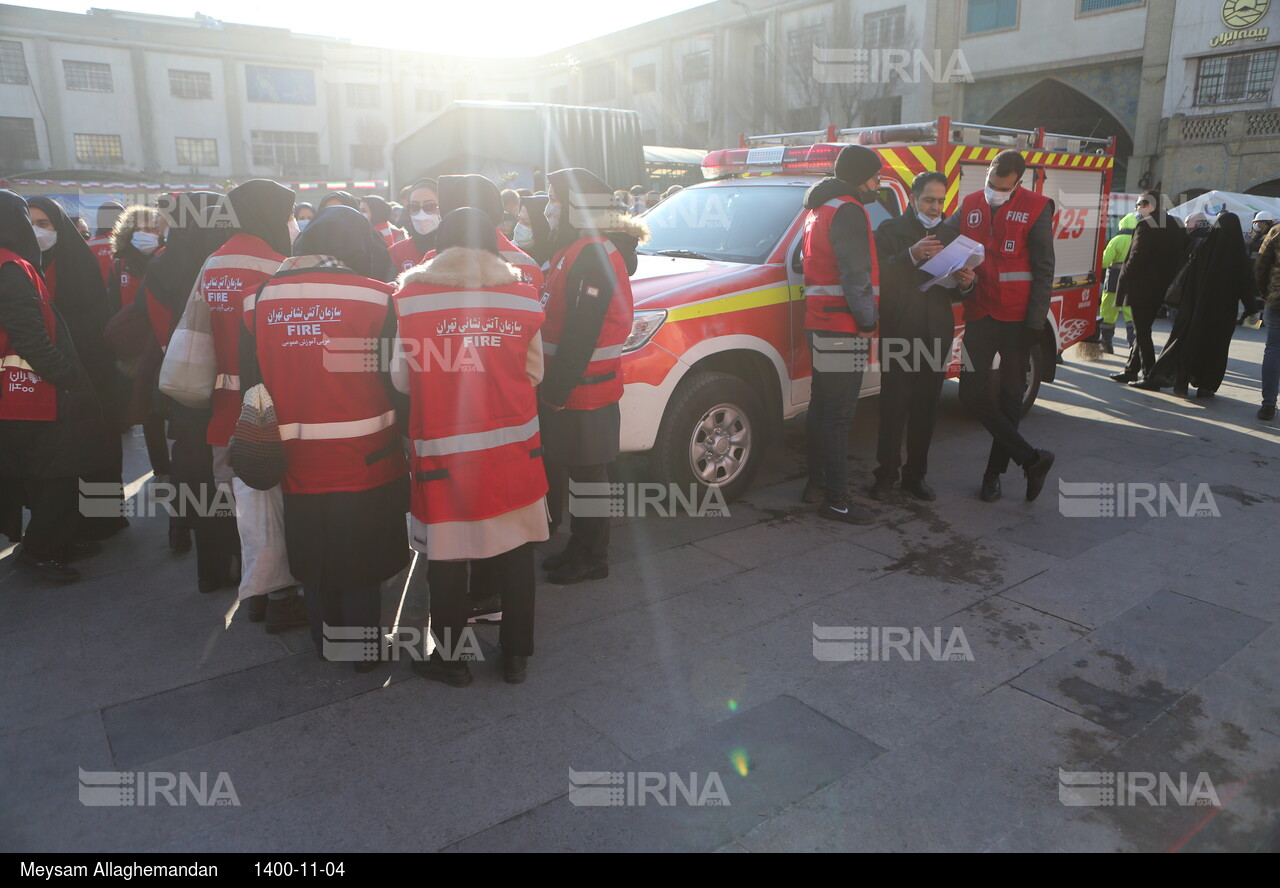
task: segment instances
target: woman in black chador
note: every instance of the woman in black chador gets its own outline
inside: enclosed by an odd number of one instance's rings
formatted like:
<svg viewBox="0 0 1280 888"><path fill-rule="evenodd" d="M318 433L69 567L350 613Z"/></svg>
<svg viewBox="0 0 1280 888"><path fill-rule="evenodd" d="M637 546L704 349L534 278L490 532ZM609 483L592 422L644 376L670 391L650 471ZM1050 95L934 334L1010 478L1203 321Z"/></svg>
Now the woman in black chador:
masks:
<svg viewBox="0 0 1280 888"><path fill-rule="evenodd" d="M1212 398L1225 377L1231 341L1238 321L1237 304L1243 303L1246 315L1261 310L1239 218L1228 212L1218 217L1207 237L1196 251L1183 288L1177 318L1168 340L1153 369L1152 378L1159 385L1173 385L1175 394L1186 396L1190 387L1195 388L1198 398Z"/></svg>

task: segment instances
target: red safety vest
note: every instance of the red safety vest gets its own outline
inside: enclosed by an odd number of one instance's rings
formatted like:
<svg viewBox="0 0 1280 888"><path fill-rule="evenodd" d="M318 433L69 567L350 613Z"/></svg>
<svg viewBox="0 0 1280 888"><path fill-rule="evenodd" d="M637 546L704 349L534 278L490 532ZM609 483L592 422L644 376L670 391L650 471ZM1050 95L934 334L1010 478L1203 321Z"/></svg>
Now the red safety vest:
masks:
<svg viewBox="0 0 1280 888"><path fill-rule="evenodd" d="M312 268L305 257L289 259L256 295L251 293L244 300L244 321L256 337L256 352L264 384L273 398L287 462L282 488L288 494L314 494L371 490L403 476L407 469L395 423L396 415L377 362L368 363L371 343L375 351L387 318L393 287L344 269Z"/></svg>
<svg viewBox="0 0 1280 888"><path fill-rule="evenodd" d="M278 270L284 258L260 239L243 233L234 235L204 263L200 275L200 292L210 311L217 370L212 400L213 415L208 428L207 442L214 446L226 446L241 412L241 398L238 357L244 298L256 291L263 282Z"/></svg>
<svg viewBox="0 0 1280 888"><path fill-rule="evenodd" d="M386 245L389 248L406 237L402 230L390 224L390 222L386 222L375 229L376 233L380 235Z"/></svg>
<svg viewBox="0 0 1280 888"><path fill-rule="evenodd" d="M413 239L409 237L394 244L388 248L388 252L397 273L406 271L424 261L424 254L420 253L414 243Z"/></svg>
<svg viewBox="0 0 1280 888"><path fill-rule="evenodd" d="M114 251L111 234L93 238L87 241L98 262L104 283L108 283L112 262L114 258Z"/></svg>
<svg viewBox="0 0 1280 888"><path fill-rule="evenodd" d="M970 321L989 316L1001 321L1025 322L1032 282L1032 266L1029 248L1029 232L1051 199L1020 186L1006 205L993 212L982 191L971 194L963 202L960 209L960 230L962 234L982 244L985 250L984 261L976 269L976 293L965 305L965 320Z"/></svg>
<svg viewBox="0 0 1280 888"><path fill-rule="evenodd" d="M879 299L879 273L877 252L869 216L863 206L855 198L846 195L832 199L821 206L808 212L805 220L802 250L804 272L806 308L805 329L811 331L822 331L849 334L858 332L857 325L846 300L836 256L831 240L830 229L837 212L846 205L853 204L865 216L869 252L872 262L871 277L875 299Z"/></svg>
<svg viewBox="0 0 1280 888"><path fill-rule="evenodd" d="M14 349L4 326L0 323L0 420L55 421L57 413L57 393L54 384L38 376L26 361ZM0 266L10 262L16 263L28 277L37 293L44 327L51 342L55 341L56 324L52 308L51 292L34 266L14 252L0 247Z"/></svg>
<svg viewBox="0 0 1280 888"><path fill-rule="evenodd" d="M415 281L395 294L401 344L410 368L410 436L413 440L411 510L422 523L485 520L536 503L548 490L542 459L536 390L525 372L529 344L542 326L545 317L536 290L522 283L464 291Z"/></svg>
<svg viewBox="0 0 1280 888"><path fill-rule="evenodd" d="M582 238L558 253L552 260L545 288L547 321L543 332L544 350L549 367L554 361L568 308L567 280L574 263L586 245L596 243L602 245L608 256L615 278L615 290L593 352L579 385L575 387L564 405L565 409L592 410L620 401L623 392L622 347L631 332L634 317L632 292L624 258L614 245L602 234ZM585 296L593 295L589 289Z"/></svg>
<svg viewBox="0 0 1280 888"><path fill-rule="evenodd" d="M515 267L521 278L521 282L529 285L540 291L544 282L544 276L536 261L517 247L499 231L495 229L498 250L502 259ZM431 260L436 254L436 250L431 250L421 257L420 262Z"/></svg>

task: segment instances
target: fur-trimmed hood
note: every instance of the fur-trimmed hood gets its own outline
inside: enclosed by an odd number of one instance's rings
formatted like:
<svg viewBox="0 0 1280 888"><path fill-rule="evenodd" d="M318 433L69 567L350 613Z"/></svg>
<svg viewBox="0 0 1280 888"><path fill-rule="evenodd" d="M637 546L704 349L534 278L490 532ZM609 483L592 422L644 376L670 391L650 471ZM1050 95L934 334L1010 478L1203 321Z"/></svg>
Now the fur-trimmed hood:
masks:
<svg viewBox="0 0 1280 888"><path fill-rule="evenodd" d="M137 229L140 217L154 222L158 212L153 208L140 205L135 205L127 208L118 216L111 232L111 245L113 254L118 254L126 247L131 245L132 236Z"/></svg>
<svg viewBox="0 0 1280 888"><path fill-rule="evenodd" d="M452 247L438 254L429 261L414 267L401 274L397 282L399 288L414 283L424 283L428 285L463 288L494 287L506 286L521 281L520 273L511 265L496 255L483 250L460 247Z"/></svg>
<svg viewBox="0 0 1280 888"><path fill-rule="evenodd" d="M599 212L594 229L603 234L617 232L628 235L636 240L637 244L642 244L648 241L650 234L649 226L640 218L618 210L610 209Z"/></svg>

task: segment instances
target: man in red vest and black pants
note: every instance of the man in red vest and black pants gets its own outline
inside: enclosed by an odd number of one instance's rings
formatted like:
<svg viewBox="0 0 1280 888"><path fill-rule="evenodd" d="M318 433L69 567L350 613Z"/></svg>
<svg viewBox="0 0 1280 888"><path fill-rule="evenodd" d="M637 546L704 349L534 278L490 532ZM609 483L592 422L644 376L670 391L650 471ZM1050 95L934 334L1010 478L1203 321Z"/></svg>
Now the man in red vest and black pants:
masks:
<svg viewBox="0 0 1280 888"><path fill-rule="evenodd" d="M820 516L853 524L869 524L875 519L871 511L852 502L849 497L848 436L869 359L871 340L878 328L878 264L871 222L864 205L876 201L882 162L876 153L862 146L845 146L836 160L835 175L810 188L805 199L806 216L803 243L806 314L805 327L809 334L813 360L812 390L806 424L810 478L803 494L804 502L824 502Z"/></svg>
<svg viewBox="0 0 1280 888"><path fill-rule="evenodd" d="M1027 163L1019 151L1000 152L989 169L986 188L967 197L947 224L985 247L985 259L978 267L974 287L966 294L964 346L968 362L960 381L961 400L992 434L993 442L980 493L982 501L994 502L1001 498L1001 478L1011 460L1023 469L1027 480L1026 500L1034 501L1040 493L1054 461L1054 453L1032 447L1019 432L1031 350L1040 346L1051 301L1055 262L1053 235L1054 201L1021 186ZM1000 369L991 369L996 355L1000 357Z"/></svg>

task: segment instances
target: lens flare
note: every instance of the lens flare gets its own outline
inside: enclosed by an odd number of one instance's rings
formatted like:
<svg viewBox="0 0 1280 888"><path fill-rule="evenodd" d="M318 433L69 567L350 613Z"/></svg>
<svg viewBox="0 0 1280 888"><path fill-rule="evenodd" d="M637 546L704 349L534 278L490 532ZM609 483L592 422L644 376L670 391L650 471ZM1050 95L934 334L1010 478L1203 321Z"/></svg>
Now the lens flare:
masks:
<svg viewBox="0 0 1280 888"><path fill-rule="evenodd" d="M727 703L727 707L730 712L737 712L739 705L737 701L731 698Z"/></svg>
<svg viewBox="0 0 1280 888"><path fill-rule="evenodd" d="M749 772L749 759L746 751L741 748L733 749L729 754L729 759L737 773L742 777L746 777Z"/></svg>

